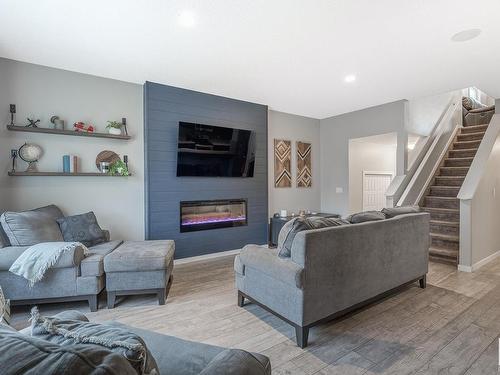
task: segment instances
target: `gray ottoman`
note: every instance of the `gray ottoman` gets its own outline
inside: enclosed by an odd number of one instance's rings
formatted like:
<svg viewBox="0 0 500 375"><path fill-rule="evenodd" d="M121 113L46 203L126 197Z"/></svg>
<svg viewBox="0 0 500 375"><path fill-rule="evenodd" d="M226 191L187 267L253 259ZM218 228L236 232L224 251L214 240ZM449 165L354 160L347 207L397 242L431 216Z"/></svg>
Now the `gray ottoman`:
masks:
<svg viewBox="0 0 500 375"><path fill-rule="evenodd" d="M172 281L173 261L175 246L174 241L168 240L159 240L157 241L126 241L120 246L104 258L104 269L106 276L106 284L108 308L113 308L115 303L116 296L122 295L143 294L157 294L160 306L164 304Z"/></svg>

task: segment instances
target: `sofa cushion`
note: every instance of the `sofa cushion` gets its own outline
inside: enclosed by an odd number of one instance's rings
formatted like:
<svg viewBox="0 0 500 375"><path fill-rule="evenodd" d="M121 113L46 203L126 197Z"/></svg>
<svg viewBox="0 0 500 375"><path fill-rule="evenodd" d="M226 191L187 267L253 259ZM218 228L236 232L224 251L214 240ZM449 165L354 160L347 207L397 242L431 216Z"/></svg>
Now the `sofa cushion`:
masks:
<svg viewBox="0 0 500 375"><path fill-rule="evenodd" d="M174 241L170 240L155 240L153 241L126 241L114 251L104 257L104 269L106 273L111 272L144 271L166 270L173 259L175 248Z"/></svg>
<svg viewBox="0 0 500 375"><path fill-rule="evenodd" d="M40 338L63 347L83 344L92 346L96 345L109 350L126 358L130 365L136 370L137 374L144 374L159 373L154 357L149 352L143 339L125 328L90 322L79 320L65 319L60 316L56 317L43 317L39 315L38 310L34 308L31 315L32 327L32 336Z"/></svg>
<svg viewBox="0 0 500 375"><path fill-rule="evenodd" d="M91 247L106 241L106 236L102 229L101 229L93 212L88 212L88 213L64 217L57 220L65 242L80 242L86 246Z"/></svg>
<svg viewBox="0 0 500 375"><path fill-rule="evenodd" d="M38 243L45 242L63 241L63 236L58 226L54 214L52 205L48 207L30 211L18 212L4 212L0 217L0 222L12 246L30 246Z"/></svg>
<svg viewBox="0 0 500 375"><path fill-rule="evenodd" d="M348 222L339 218L311 217L308 218L298 217L291 220L284 225L280 231L278 238L278 256L283 257L290 257L293 241L297 233L306 230L317 229L348 224Z"/></svg>
<svg viewBox="0 0 500 375"><path fill-rule="evenodd" d="M112 241L99 244L88 249L88 256L83 259L80 265L81 271L81 276L99 276L104 274L104 257L113 251L121 245L124 242L120 240L116 240Z"/></svg>
<svg viewBox="0 0 500 375"><path fill-rule="evenodd" d="M138 328L126 326L118 322L113 321L104 323L115 326L123 327L137 334L143 338L154 357L160 370L160 374L175 374L192 375L199 374L221 353L226 350L221 347L186 340ZM257 354L252 354L257 360L261 362L262 366L269 369L268 375L271 373L270 368L270 361L266 356ZM221 375L226 374L254 374L250 372L241 371L240 367L237 371L231 372L232 368L228 367Z"/></svg>
<svg viewBox="0 0 500 375"><path fill-rule="evenodd" d="M203 370L199 375L229 375L234 374L257 375L265 375L271 373L271 366L269 361L264 362L261 355L255 354L239 349L226 349L217 355Z"/></svg>
<svg viewBox="0 0 500 375"><path fill-rule="evenodd" d="M378 211L364 211L366 212L361 212L353 214L347 217L346 220L350 222L352 224L374 221L383 220L386 218L384 214Z"/></svg>
<svg viewBox="0 0 500 375"><path fill-rule="evenodd" d="M415 213L421 212L418 206L404 206L402 207L398 207L386 208L382 209L381 213L385 215L386 218L391 218L395 217L399 215Z"/></svg>
<svg viewBox="0 0 500 375"><path fill-rule="evenodd" d="M113 375L117 374L132 375L137 375L136 371L122 355L96 345L83 344L63 346L17 332L4 325L0 325L0 354L1 372L6 375L23 374L35 374L54 375L63 373L75 375L92 374Z"/></svg>
<svg viewBox="0 0 500 375"><path fill-rule="evenodd" d="M17 258L29 247L27 246L10 246L0 250L0 271L8 271Z"/></svg>

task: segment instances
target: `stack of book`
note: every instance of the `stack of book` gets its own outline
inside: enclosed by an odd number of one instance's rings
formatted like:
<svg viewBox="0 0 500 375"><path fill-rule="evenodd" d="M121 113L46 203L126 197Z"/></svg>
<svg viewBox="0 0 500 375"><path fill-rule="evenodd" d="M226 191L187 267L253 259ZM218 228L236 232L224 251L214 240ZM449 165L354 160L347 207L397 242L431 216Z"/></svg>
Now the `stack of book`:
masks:
<svg viewBox="0 0 500 375"><path fill-rule="evenodd" d="M63 172L66 173L77 173L78 171L78 157L74 155L64 155L63 158Z"/></svg>

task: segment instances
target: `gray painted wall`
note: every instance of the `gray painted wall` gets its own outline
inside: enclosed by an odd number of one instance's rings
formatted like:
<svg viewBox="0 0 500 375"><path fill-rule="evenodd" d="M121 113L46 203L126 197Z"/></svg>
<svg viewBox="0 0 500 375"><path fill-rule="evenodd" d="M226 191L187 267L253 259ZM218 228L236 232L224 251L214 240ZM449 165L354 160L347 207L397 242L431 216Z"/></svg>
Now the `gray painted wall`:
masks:
<svg viewBox="0 0 500 375"><path fill-rule="evenodd" d="M301 209L308 209L312 211L319 211L321 207L320 184L320 121L316 119L269 110L269 126L268 152L269 158L268 162L269 198L269 211L271 214L277 212L281 209L285 209L291 212L297 212ZM293 179L291 188L274 188L274 138L279 139L284 139L292 141L292 173ZM310 142L312 145L312 188L300 188L296 187L297 175L296 141Z"/></svg>
<svg viewBox="0 0 500 375"><path fill-rule="evenodd" d="M395 132L398 140L396 174L401 175L405 173L406 165L406 154L407 134L405 127L407 120L407 101L403 100L320 120L321 142L321 208L323 212L338 213L344 215L349 213L349 174L348 147L350 139ZM342 193L336 193L336 188L342 188Z"/></svg>
<svg viewBox="0 0 500 375"><path fill-rule="evenodd" d="M94 211L101 226L110 230L113 238L140 240L144 238L143 183L143 138L142 85L134 84L56 69L0 58L0 210L25 210L52 203L59 205L67 215ZM10 177L6 175L11 166L9 157L10 149L20 147L25 141L41 145L44 153L38 165L40 171L62 171L62 155L71 153L80 157L81 171L96 172L95 156L102 150L112 150L121 155L128 155L133 176L126 178L74 177ZM129 133L132 137L130 141L15 132L7 131L5 125L10 121L9 108L10 103L17 104L17 122L25 125L27 116L35 116L41 120L41 127L49 127L51 115L57 114L71 125L77 121L90 122L96 126L98 131L104 132L107 120L119 120L123 117L127 117ZM27 164L18 159L17 170L24 170Z"/></svg>
<svg viewBox="0 0 500 375"><path fill-rule="evenodd" d="M495 102L495 111L496 113L500 113L500 99L496 99Z"/></svg>
<svg viewBox="0 0 500 375"><path fill-rule="evenodd" d="M267 106L260 105L173 87L147 82L144 87L146 194L146 238L151 239L172 239L176 241L176 257L181 258L240 248L247 243L263 244L267 242L268 205L267 146ZM218 178L176 177L177 139L179 121L199 123L244 129L255 131L257 144L255 173L253 178ZM248 226L183 233L179 231L179 201L191 200L226 199L224 198L248 198Z"/></svg>

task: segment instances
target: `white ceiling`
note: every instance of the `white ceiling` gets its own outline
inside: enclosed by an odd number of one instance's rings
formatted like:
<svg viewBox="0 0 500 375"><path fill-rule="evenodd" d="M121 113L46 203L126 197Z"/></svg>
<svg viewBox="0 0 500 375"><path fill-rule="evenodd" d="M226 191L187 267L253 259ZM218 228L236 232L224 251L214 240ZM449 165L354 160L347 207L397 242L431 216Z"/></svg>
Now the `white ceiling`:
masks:
<svg viewBox="0 0 500 375"><path fill-rule="evenodd" d="M0 0L0 56L60 68L139 83L147 80L269 105L271 109L318 118L322 118L390 101L420 97L475 85L493 97L500 98L500 0L203 0L193 1L163 0L89 0L83 1L61 0ZM458 43L449 40L454 33L471 28L482 28L481 36L471 41ZM188 10L196 16L196 27L181 28L177 21L179 13ZM357 80L350 84L344 82L344 76L355 73Z"/></svg>

